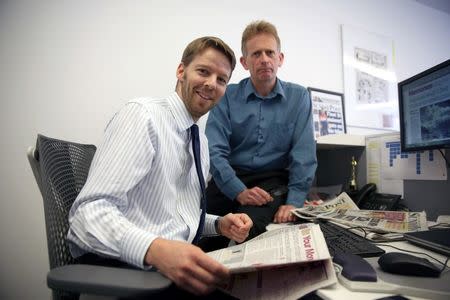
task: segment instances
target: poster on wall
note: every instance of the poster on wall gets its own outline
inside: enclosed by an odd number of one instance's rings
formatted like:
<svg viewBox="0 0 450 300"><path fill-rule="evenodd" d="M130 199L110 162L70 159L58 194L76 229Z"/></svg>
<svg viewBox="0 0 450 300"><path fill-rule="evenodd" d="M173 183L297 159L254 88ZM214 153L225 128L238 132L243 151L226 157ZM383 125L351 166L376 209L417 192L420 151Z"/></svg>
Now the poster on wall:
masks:
<svg viewBox="0 0 450 300"><path fill-rule="evenodd" d="M365 137L366 144L367 182L376 183L379 192L384 193L399 194L403 195L403 180L439 180L443 181L447 180L447 173L446 162L438 150L414 151L405 153L401 151L400 133L383 133L385 134L370 135Z"/></svg>
<svg viewBox="0 0 450 300"><path fill-rule="evenodd" d="M314 134L316 139L321 136L343 133L346 133L346 129L344 109L344 100L343 94L335 92L314 88L309 87L308 89L312 103L312 109L314 129Z"/></svg>
<svg viewBox="0 0 450 300"><path fill-rule="evenodd" d="M398 103L397 80L394 68L393 41L389 38L347 25L341 25L342 33L343 62L346 115L347 126L390 131L399 129Z"/></svg>

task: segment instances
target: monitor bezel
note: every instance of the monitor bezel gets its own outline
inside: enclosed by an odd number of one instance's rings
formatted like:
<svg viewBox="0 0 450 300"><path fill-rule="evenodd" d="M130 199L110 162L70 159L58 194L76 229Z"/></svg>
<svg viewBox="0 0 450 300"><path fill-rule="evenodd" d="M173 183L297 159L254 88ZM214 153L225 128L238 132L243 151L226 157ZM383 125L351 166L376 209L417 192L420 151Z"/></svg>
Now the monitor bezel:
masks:
<svg viewBox="0 0 450 300"><path fill-rule="evenodd" d="M399 110L400 128L400 132L401 152L409 152L426 150L443 149L450 149L450 142L441 143L429 145L413 146L408 146L406 143L406 132L404 114L403 105L404 103L402 90L403 86L412 82L418 80L439 70L450 66L450 59L449 59L441 63L411 77L398 83L398 88Z"/></svg>

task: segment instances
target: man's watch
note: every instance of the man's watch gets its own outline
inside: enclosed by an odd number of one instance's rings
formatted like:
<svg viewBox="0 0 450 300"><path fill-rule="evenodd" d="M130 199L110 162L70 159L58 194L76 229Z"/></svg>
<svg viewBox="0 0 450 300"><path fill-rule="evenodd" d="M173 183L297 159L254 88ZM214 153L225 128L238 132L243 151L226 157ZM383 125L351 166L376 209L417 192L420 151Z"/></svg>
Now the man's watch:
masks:
<svg viewBox="0 0 450 300"><path fill-rule="evenodd" d="M214 224L216 233L219 234L221 234L219 226L219 223L222 218L223 217L217 217L215 220Z"/></svg>

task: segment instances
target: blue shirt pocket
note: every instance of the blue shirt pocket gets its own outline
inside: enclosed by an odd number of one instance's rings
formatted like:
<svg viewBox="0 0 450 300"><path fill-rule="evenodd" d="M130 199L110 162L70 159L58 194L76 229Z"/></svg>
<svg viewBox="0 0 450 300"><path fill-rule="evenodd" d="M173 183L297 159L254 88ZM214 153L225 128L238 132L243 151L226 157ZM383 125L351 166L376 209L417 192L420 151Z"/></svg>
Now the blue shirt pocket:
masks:
<svg viewBox="0 0 450 300"><path fill-rule="evenodd" d="M292 138L295 124L293 122L288 124L282 123L284 124L277 123L273 124L270 128L270 134L268 140L274 149L280 151L288 151L290 148L292 142Z"/></svg>

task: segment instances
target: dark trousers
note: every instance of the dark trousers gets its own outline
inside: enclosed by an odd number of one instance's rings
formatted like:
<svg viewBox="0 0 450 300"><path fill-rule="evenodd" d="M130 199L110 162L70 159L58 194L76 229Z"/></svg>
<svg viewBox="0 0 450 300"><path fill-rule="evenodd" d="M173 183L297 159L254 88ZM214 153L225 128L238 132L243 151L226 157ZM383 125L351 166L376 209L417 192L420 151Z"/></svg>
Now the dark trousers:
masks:
<svg viewBox="0 0 450 300"><path fill-rule="evenodd" d="M207 203L207 213L223 216L229 213L245 213L252 219L253 225L250 231L247 240L253 238L266 231L266 226L273 221L273 218L279 207L284 204L287 196L287 192L283 194L275 196L273 195L274 201L262 206L241 205L236 200L232 200L223 194L212 179L209 183L206 191ZM285 170L279 170L275 171L254 173L244 172L238 170L236 173L239 179L249 188L257 186L270 193L281 186L286 187L288 182L288 172ZM215 250L226 247L230 240L221 236L219 237L205 237L200 240L199 245L206 252Z"/></svg>

